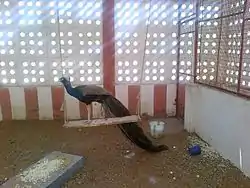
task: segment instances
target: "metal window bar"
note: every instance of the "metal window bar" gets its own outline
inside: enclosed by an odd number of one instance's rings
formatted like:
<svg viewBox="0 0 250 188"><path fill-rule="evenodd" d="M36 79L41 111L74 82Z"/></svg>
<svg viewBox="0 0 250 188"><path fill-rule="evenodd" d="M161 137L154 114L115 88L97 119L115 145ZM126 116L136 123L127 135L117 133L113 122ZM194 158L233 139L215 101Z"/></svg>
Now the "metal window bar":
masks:
<svg viewBox="0 0 250 188"><path fill-rule="evenodd" d="M182 14L181 7L183 3L183 0L178 0L178 13L177 20L178 18L177 33L177 57L176 76L177 80L176 95L176 116L179 118L185 118L180 116L183 116L180 102L181 102L180 95L180 76L188 76L192 78L193 75L192 72L194 72L193 67L192 69L191 74L186 73L184 72L180 72L181 54L181 45L180 47L181 41L181 36L184 35L192 33L192 34L196 32L195 31L194 29L190 29L186 30L185 29L187 25L186 24L191 21L195 21L196 19L196 12L192 13L194 14L189 15L184 18L181 18L181 12ZM193 44L194 46L195 44L192 40ZM196 8L197 7L194 7L194 11ZM192 52L195 54L195 51ZM190 27L189 25L188 28ZM195 37L194 38L195 40Z"/></svg>
<svg viewBox="0 0 250 188"><path fill-rule="evenodd" d="M195 26L194 51L194 74L193 72L194 79L194 83L215 88L225 92L228 92L246 98L250 98L250 88L242 85L242 74L244 55L244 50L245 22L250 20L250 18L246 18L247 0L244 1L244 3L242 11L230 10L228 7L224 6L225 2L226 1L220 0L220 7L221 11L220 15L216 18L205 19L203 18L199 18L200 12L200 6L204 6L206 0L196 1L195 22ZM202 58L206 58L206 54L197 53L198 49L202 49L203 48L198 46L199 41L201 46L202 38L198 36L204 34L203 25L199 24L206 22L213 21L215 20L219 20L218 40L218 44L216 56L216 72L215 74L216 78L214 82L198 80L197 78L197 74L201 75L201 72L197 73L197 68L200 69L199 63ZM238 48L234 47L230 47L234 51L240 51L239 59L234 55L228 53L222 50L223 45L225 46L226 42L229 41L228 36L233 33L236 33L240 35L234 40L240 42L240 46ZM228 76L222 71L226 71L227 66L230 61L228 60L234 61L237 66L233 67L234 71L238 71L238 75L234 78L238 80L237 83L227 83L224 79ZM233 19L239 18L243 17L243 21L240 28L231 29L226 25L223 29L223 23L224 25ZM180 58L177 53L177 65L180 63ZM180 68L177 66L177 78L179 78L178 72ZM221 73L226 75L219 76L223 78L219 80L218 77ZM178 52L179 54L179 44L178 47ZM179 32L178 34L184 34ZM178 24L182 25L180 22ZM179 79L177 81L179 84ZM178 43L180 42L178 39ZM225 12L228 11L229 13Z"/></svg>

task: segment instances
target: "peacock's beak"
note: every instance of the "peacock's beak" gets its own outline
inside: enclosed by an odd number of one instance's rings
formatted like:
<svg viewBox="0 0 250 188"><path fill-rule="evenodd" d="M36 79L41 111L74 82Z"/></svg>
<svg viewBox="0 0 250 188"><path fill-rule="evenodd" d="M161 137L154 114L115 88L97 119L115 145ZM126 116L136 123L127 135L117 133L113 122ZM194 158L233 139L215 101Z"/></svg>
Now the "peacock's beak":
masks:
<svg viewBox="0 0 250 188"><path fill-rule="evenodd" d="M61 78L60 77L59 82L63 82L63 78Z"/></svg>

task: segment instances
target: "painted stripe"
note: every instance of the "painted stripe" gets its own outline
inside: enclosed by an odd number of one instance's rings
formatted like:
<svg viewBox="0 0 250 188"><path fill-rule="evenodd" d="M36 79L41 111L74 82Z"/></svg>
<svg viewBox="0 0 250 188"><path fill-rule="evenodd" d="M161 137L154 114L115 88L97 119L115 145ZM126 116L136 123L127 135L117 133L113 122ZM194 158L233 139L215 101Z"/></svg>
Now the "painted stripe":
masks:
<svg viewBox="0 0 250 188"><path fill-rule="evenodd" d="M81 102L79 102L79 106L80 114L81 119L87 119L87 108L86 104L85 104Z"/></svg>
<svg viewBox="0 0 250 188"><path fill-rule="evenodd" d="M1 88L0 91L0 99L1 115L1 120L11 120L12 118L11 102L10 97L9 89L7 88Z"/></svg>
<svg viewBox="0 0 250 188"><path fill-rule="evenodd" d="M166 106L167 108L167 112L168 116L175 116L176 112L176 100L175 102L176 96L176 84L169 84L167 87L167 102Z"/></svg>
<svg viewBox="0 0 250 188"><path fill-rule="evenodd" d="M185 100L185 84L180 84L179 87L179 96L177 100L179 101L179 113L176 115L179 117L184 118L184 114Z"/></svg>
<svg viewBox="0 0 250 188"><path fill-rule="evenodd" d="M115 91L116 89L116 98L121 101L124 106L128 108L128 85L117 85Z"/></svg>
<svg viewBox="0 0 250 188"><path fill-rule="evenodd" d="M91 110L92 116L90 117L95 118L103 118L104 116L104 110L102 109L102 105L99 103L94 102L93 104L92 102L92 112ZM104 88L104 85L97 85L100 87Z"/></svg>
<svg viewBox="0 0 250 188"><path fill-rule="evenodd" d="M128 108L131 114L133 115L137 113L137 108L139 104L138 102L139 98L138 98L140 91L140 86L136 85L129 85L128 88Z"/></svg>
<svg viewBox="0 0 250 188"><path fill-rule="evenodd" d="M24 88L25 99L26 109L26 117L28 120L33 119L33 120L35 119L39 119L39 109L38 102L37 89L36 87L33 87L29 88Z"/></svg>
<svg viewBox="0 0 250 188"><path fill-rule="evenodd" d="M12 119L17 120L22 120L26 119L26 105L25 101L24 88L20 87L11 87L9 88L10 96L12 113Z"/></svg>
<svg viewBox="0 0 250 188"><path fill-rule="evenodd" d="M51 87L52 99L53 115L53 119L63 119L64 117L64 112L61 108L64 102L64 88L60 87L53 86Z"/></svg>
<svg viewBox="0 0 250 188"><path fill-rule="evenodd" d="M1 104L0 106L0 121L4 120L3 119L2 112Z"/></svg>
<svg viewBox="0 0 250 188"><path fill-rule="evenodd" d="M60 87L48 87L26 88L13 87L9 89L5 88L0 88L0 120L23 119L47 119L63 119L64 113L61 109L64 98L64 89ZM130 111L134 115L137 110L138 99L136 98L141 90L141 113L147 113L150 115L165 115L167 110L168 116L174 116L176 109L175 103L176 91L176 84L171 84L167 86L161 85L141 85L143 86L135 85L120 85L116 86L116 98L122 102ZM65 98L68 115L69 119L77 119L82 118L87 119L87 114L86 105L67 95ZM103 117L103 113L100 104L93 105L92 110L93 118L99 118ZM184 85L180 85L180 89L181 109L183 109L185 101ZM183 110L180 115L183 116Z"/></svg>
<svg viewBox="0 0 250 188"><path fill-rule="evenodd" d="M95 102L93 103L92 104L92 118L102 118L103 117L102 108L100 103Z"/></svg>
<svg viewBox="0 0 250 188"><path fill-rule="evenodd" d="M166 114L166 100L167 86L165 85L154 85L154 115L157 116L165 116Z"/></svg>
<svg viewBox="0 0 250 188"><path fill-rule="evenodd" d="M79 101L75 98L66 93L65 96L65 102L67 109L67 118L70 119L79 119L80 117Z"/></svg>
<svg viewBox="0 0 250 188"><path fill-rule="evenodd" d="M152 85L142 85L141 88L140 94L141 94L140 98L141 108L141 114L146 113L151 116L154 115L154 107L153 109L154 103L153 104L154 100L154 86Z"/></svg>
<svg viewBox="0 0 250 188"><path fill-rule="evenodd" d="M53 113L52 102L52 98L51 87L38 87L37 90L38 101L39 111L39 119L42 120L49 120L53 119Z"/></svg>

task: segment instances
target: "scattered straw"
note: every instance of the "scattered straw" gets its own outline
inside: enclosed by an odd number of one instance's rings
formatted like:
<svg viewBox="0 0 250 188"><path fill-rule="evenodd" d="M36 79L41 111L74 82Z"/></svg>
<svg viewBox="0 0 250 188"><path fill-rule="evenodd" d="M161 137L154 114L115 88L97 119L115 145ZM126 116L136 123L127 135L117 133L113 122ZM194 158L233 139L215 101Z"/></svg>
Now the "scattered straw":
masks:
<svg viewBox="0 0 250 188"><path fill-rule="evenodd" d="M51 174L63 167L64 162L65 161L61 159L57 159L51 160L45 159L37 164L33 167L32 168L25 171L20 175L21 181L28 183L28 182L31 183L35 184L40 183L45 183L50 178Z"/></svg>

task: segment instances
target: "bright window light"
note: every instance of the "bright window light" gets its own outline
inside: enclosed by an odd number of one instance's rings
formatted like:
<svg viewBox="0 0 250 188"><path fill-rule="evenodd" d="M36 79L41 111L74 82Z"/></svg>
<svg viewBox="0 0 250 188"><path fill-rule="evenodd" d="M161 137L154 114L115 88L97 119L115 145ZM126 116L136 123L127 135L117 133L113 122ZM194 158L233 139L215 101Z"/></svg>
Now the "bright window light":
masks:
<svg viewBox="0 0 250 188"><path fill-rule="evenodd" d="M3 84L7 84L8 82L9 81L5 78L1 80L3 81L2 82Z"/></svg>
<svg viewBox="0 0 250 188"><path fill-rule="evenodd" d="M31 9L29 12L28 10L28 15L33 15L34 13L33 9L32 11Z"/></svg>
<svg viewBox="0 0 250 188"><path fill-rule="evenodd" d="M6 11L4 12L5 16L9 17L10 16L10 12L8 11Z"/></svg>
<svg viewBox="0 0 250 188"><path fill-rule="evenodd" d="M28 3L27 1L27 6L32 6L33 4L32 0L31 2L30 0Z"/></svg>
<svg viewBox="0 0 250 188"><path fill-rule="evenodd" d="M20 19L19 24L24 25L25 24L25 20L21 20Z"/></svg>
<svg viewBox="0 0 250 188"><path fill-rule="evenodd" d="M37 45L40 46L44 45L43 44L43 42L42 41L38 41Z"/></svg>
<svg viewBox="0 0 250 188"><path fill-rule="evenodd" d="M34 24L34 20L29 20L28 23L30 25Z"/></svg>
<svg viewBox="0 0 250 188"><path fill-rule="evenodd" d="M93 36L92 35L92 33L88 32L87 35L89 37Z"/></svg>
<svg viewBox="0 0 250 188"><path fill-rule="evenodd" d="M37 24L40 25L43 23L42 20L37 20Z"/></svg>
<svg viewBox="0 0 250 188"><path fill-rule="evenodd" d="M8 25L12 23L12 20L11 19L7 19L5 23Z"/></svg>
<svg viewBox="0 0 250 188"><path fill-rule="evenodd" d="M96 40L95 43L96 45L100 45L100 41L98 40Z"/></svg>
<svg viewBox="0 0 250 188"><path fill-rule="evenodd" d="M72 40L69 40L68 43L70 45L72 45L73 41L72 43Z"/></svg>
<svg viewBox="0 0 250 188"><path fill-rule="evenodd" d="M34 84L37 80L36 78L32 78L31 80Z"/></svg>
<svg viewBox="0 0 250 188"><path fill-rule="evenodd" d="M39 75L44 75L44 71L42 70L40 70L39 73Z"/></svg>
<svg viewBox="0 0 250 188"><path fill-rule="evenodd" d="M50 13L50 15L55 15L56 14L54 10L51 10Z"/></svg>
<svg viewBox="0 0 250 188"><path fill-rule="evenodd" d="M11 83L14 84L16 83L16 79L11 79Z"/></svg>
<svg viewBox="0 0 250 188"><path fill-rule="evenodd" d="M18 4L20 6L24 6L24 2L23 1L19 1Z"/></svg>
<svg viewBox="0 0 250 188"><path fill-rule="evenodd" d="M64 6L64 2L59 2L59 7L63 7Z"/></svg>
<svg viewBox="0 0 250 188"><path fill-rule="evenodd" d="M29 43L30 45L34 45L35 44L34 40L30 40Z"/></svg>
<svg viewBox="0 0 250 188"><path fill-rule="evenodd" d="M66 15L70 17L72 14L71 12L67 11Z"/></svg>
<svg viewBox="0 0 250 188"><path fill-rule="evenodd" d="M36 13L39 17L42 13L42 11L38 10L37 9Z"/></svg>
<svg viewBox="0 0 250 188"><path fill-rule="evenodd" d="M30 37L34 37L34 33L32 32L30 32L29 35Z"/></svg>
<svg viewBox="0 0 250 188"><path fill-rule="evenodd" d="M52 46L56 45L56 41L51 41L51 45L54 45Z"/></svg>

